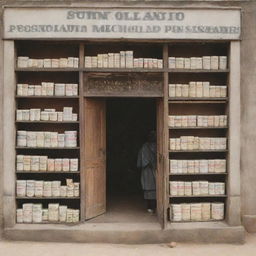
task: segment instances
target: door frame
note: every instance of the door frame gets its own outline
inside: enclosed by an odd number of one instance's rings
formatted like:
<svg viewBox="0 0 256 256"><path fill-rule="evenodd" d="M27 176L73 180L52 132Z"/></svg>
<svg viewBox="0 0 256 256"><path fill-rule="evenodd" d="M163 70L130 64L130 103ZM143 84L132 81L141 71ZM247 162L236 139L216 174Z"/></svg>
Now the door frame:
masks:
<svg viewBox="0 0 256 256"><path fill-rule="evenodd" d="M164 97L146 97L155 99L156 115L157 144L157 169L156 173L157 179L157 214L158 220L162 228L165 228L166 218L167 218L166 197L167 186L166 185L166 176L165 172L166 166L166 161L167 161L165 149L166 145L165 139L166 135L165 126L166 128L165 121L165 110ZM86 204L84 199L85 197L85 189L81 189L81 212L85 213L86 209ZM81 172L81 184L86 185L86 179L85 166ZM85 165L85 153L86 155L85 145L86 141L83 141L84 145L84 150L82 150L84 156L81 156L82 160L81 162ZM92 99L94 97L83 97L83 107L86 107L85 101L88 99ZM110 97L105 97L98 97L95 99L104 101ZM84 122L86 122L86 119L89 118L86 114L85 108L83 111L84 115ZM82 213L83 218L82 221L86 220L85 214ZM85 126L83 132L86 133ZM136 98L134 97L126 97L129 98ZM117 98L123 98L122 96ZM143 99L144 97L138 97ZM106 130L106 124L105 127ZM85 136L82 137L85 138Z"/></svg>

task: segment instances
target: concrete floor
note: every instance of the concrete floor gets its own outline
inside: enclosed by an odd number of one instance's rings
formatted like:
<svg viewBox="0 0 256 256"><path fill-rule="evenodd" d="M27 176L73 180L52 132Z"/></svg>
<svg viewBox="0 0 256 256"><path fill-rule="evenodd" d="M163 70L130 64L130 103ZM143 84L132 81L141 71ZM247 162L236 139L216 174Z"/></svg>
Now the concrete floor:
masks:
<svg viewBox="0 0 256 256"><path fill-rule="evenodd" d="M176 248L170 248L165 244L139 245L126 245L104 244L60 243L25 242L0 241L0 256L15 256L17 255L22 256L34 255L41 256L69 256L73 255L80 256L95 256L93 255L102 256L156 256L169 256L173 255L178 256L214 256L218 255L223 256L232 256L236 255L247 256L256 256L256 234L247 234L246 239L246 243L242 245L232 244L206 244L184 243L178 243Z"/></svg>
<svg viewBox="0 0 256 256"><path fill-rule="evenodd" d="M109 196L107 199L107 209L106 213L102 215L92 219L87 222L91 223L146 223L157 222L157 218L156 215L149 214L147 211L145 201L141 195L121 195L119 196Z"/></svg>

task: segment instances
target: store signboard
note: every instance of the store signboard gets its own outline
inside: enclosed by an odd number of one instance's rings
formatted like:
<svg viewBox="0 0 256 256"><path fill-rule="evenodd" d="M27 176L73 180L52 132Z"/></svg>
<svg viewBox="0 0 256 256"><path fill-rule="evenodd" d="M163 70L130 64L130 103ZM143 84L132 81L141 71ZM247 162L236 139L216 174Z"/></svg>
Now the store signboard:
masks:
<svg viewBox="0 0 256 256"><path fill-rule="evenodd" d="M83 39L97 38L108 39L204 39L220 40L224 39L233 40L239 40L241 33L241 14L239 9L169 9L115 8L47 8L5 8L4 13L4 39L40 38L45 39L60 39L64 38Z"/></svg>

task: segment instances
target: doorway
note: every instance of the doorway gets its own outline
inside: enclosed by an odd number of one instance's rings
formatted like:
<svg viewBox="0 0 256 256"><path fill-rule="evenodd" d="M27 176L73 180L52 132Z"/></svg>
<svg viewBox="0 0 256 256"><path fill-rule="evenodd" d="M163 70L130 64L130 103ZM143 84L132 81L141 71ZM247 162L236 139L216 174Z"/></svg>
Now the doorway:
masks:
<svg viewBox="0 0 256 256"><path fill-rule="evenodd" d="M152 98L110 98L105 101L106 111L106 213L88 221L91 222L153 222L157 221L156 215L149 214L147 211L146 203L143 197L143 193L140 180L141 175L141 171L137 166L137 161L138 153L142 145L147 141L147 137L150 131L156 130L156 100Z"/></svg>
<svg viewBox="0 0 256 256"><path fill-rule="evenodd" d="M85 217L89 222L100 223L127 222L125 223L144 222L157 222L157 215L148 213L146 202L143 197L143 191L141 187L141 171L137 166L138 153L142 146L147 140L148 135L152 130L157 131L157 127L159 108L159 100L152 98L93 98L85 100L85 152L87 152L85 159Z"/></svg>

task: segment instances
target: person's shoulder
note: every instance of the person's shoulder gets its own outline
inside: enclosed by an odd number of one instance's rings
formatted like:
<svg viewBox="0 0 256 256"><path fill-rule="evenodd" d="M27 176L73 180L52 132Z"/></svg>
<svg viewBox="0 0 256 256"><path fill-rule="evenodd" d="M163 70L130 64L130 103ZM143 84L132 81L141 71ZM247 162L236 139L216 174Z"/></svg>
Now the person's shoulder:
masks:
<svg viewBox="0 0 256 256"><path fill-rule="evenodd" d="M142 147L145 148L150 146L150 143L149 142L145 142Z"/></svg>

